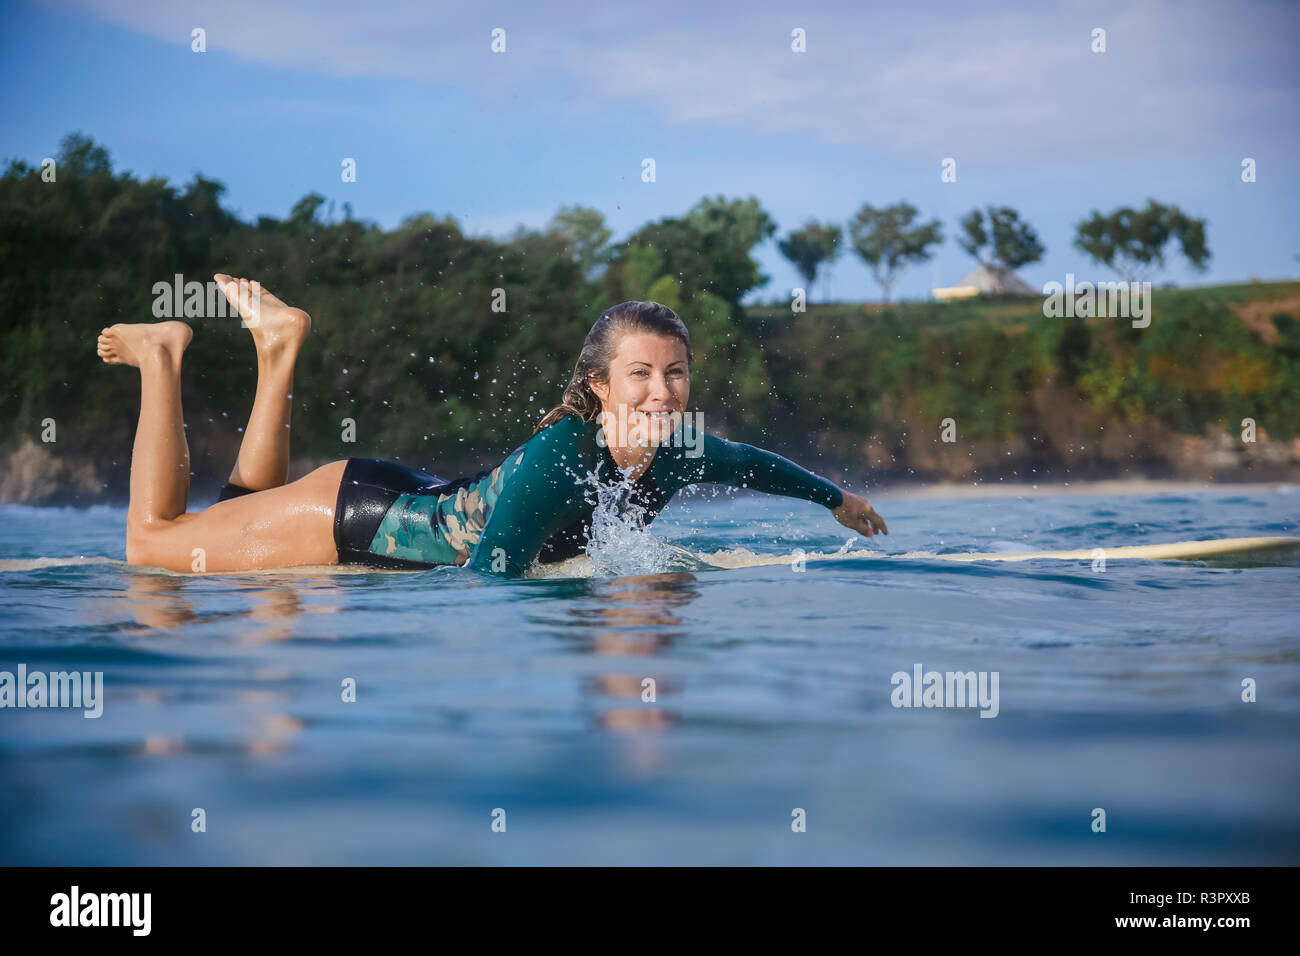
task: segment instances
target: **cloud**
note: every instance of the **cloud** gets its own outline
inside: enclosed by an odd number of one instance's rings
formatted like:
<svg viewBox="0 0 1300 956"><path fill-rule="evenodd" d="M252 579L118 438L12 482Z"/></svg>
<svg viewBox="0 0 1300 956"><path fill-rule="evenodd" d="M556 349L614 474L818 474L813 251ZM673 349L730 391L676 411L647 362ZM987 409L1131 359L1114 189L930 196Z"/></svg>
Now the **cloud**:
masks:
<svg viewBox="0 0 1300 956"><path fill-rule="evenodd" d="M480 4L401 1L379 7L346 0L175 4L174 0L45 0L46 7L88 14L169 43L188 45L191 28L205 27L209 51L225 51L245 60L337 76L387 76L467 89L488 101L522 91L569 114L633 108L652 110L668 125L808 140L864 150L879 157L935 164L944 156L988 167L1139 161L1272 146L1293 157L1300 106L1293 44L1300 13L1292 4L1158 1L1140 5L1074 2L1010 3L997 12L961 3L865 6L855 3L796 13L740 0L725 7L674 0L631 8L573 2L486 11ZM490 30L506 28L507 54L489 52ZM1107 29L1107 53L1091 53L1091 29ZM791 29L806 30L808 53L791 53Z"/></svg>

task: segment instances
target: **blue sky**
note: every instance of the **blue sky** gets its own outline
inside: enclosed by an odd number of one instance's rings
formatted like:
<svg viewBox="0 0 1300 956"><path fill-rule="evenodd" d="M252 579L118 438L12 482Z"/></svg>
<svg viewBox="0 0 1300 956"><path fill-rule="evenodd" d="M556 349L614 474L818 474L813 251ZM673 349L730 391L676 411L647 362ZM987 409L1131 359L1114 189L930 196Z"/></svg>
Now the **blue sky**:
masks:
<svg viewBox="0 0 1300 956"><path fill-rule="evenodd" d="M977 204L1011 204L1038 230L1048 255L1020 273L1036 287L1066 275L1109 277L1071 248L1074 224L1091 211L1159 199L1207 219L1212 268L1199 277L1176 257L1156 281L1214 283L1300 275L1300 57L1300 3L1269 2L799 4L668 2L630 5L233 0L222 4L161 0L41 0L6 4L0 14L0 156L39 163L69 131L83 131L110 149L116 168L184 183L198 172L227 184L227 205L246 218L285 214L299 197L313 190L388 228L419 210L454 215L469 234L504 236L518 223L540 228L563 205L576 203L601 209L617 239L658 217L682 214L703 195L756 196L785 233L810 217L843 223L862 205L907 201L944 222L948 238L933 261L907 270L894 294L924 298L933 284L954 284L974 263L956 244L957 220ZM864 266L846 249L827 284L833 299L875 299L880 293ZM770 241L756 252L772 279L756 296L782 296L801 281ZM940 163L947 156L957 160L957 182L940 182ZM340 181L342 158L357 159L357 183ZM1257 160L1257 182L1240 181L1243 156ZM806 30L808 53L790 52L794 28ZM658 182L641 182L641 159L657 162ZM493 27L506 30L506 53L489 50ZM191 52L191 30L206 30L207 53ZM1106 53L1090 51L1095 27L1106 29Z"/></svg>

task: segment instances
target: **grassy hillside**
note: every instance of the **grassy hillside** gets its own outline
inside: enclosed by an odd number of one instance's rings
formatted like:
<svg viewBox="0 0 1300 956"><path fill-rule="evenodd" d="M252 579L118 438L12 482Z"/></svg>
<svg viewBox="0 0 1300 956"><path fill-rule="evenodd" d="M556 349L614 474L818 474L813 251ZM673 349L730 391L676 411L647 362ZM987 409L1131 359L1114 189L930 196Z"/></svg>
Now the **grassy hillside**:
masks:
<svg viewBox="0 0 1300 956"><path fill-rule="evenodd" d="M761 341L787 414L814 434L821 447L850 466L859 463L897 475L918 473L953 478L1015 474L1021 477L1144 473L1213 476L1287 473L1290 452L1274 446L1295 439L1300 415L1300 281L1154 291L1150 326L1139 330L1123 318L1046 318L1040 300L970 300L948 303L904 303L892 306L828 305L798 316L776 309L752 310L746 324ZM1243 418L1256 421L1258 445L1272 448L1263 456L1240 439ZM957 441L942 442L941 421L952 418Z"/></svg>
<svg viewBox="0 0 1300 956"><path fill-rule="evenodd" d="M103 325L154 320L156 282L207 281L217 271L252 277L314 317L314 331L297 370L294 404L294 476L319 463L351 456L388 457L450 476L497 463L559 399L587 330L604 309L624 299L656 299L679 311L693 335L692 410L703 412L708 430L772 448L816 470L849 480L1096 477L1135 474L1229 478L1293 476L1300 472L1300 282L1156 291L1151 327L1134 330L1126 319L1046 319L1039 300L817 306L805 314L735 305L762 278L750 257L756 202L711 204L649 226L592 259L564 230L520 231L504 241L465 236L455 221L417 213L392 230L323 209L320 196L305 196L284 220L241 221L222 206L223 186L200 175L183 187L113 172L106 151L83 137L68 137L54 183L23 162L11 162L0 182L0 501L85 502L124 497L139 399L138 376L98 362L93 343ZM248 334L235 319L198 314L185 367L183 393L196 495L214 490L228 475L252 401L256 368ZM1256 422L1259 442L1240 440L1245 418ZM499 291L509 303L504 312L492 308Z"/></svg>

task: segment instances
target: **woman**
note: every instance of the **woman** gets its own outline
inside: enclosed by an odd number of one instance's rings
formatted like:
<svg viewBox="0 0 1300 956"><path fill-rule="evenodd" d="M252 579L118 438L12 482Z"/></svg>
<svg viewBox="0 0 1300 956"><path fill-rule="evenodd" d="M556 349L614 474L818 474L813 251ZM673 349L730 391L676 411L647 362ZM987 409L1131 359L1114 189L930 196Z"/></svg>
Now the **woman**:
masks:
<svg viewBox="0 0 1300 956"><path fill-rule="evenodd" d="M190 463L181 409L180 361L193 333L185 323L121 324L102 330L97 349L104 362L139 367L143 395L131 466L126 549L128 563L182 571L218 572L343 563L395 568L425 568L442 564L467 564L475 570L520 575L535 561L557 561L583 552L593 509L588 474L607 479L620 469L626 493L620 507L639 506L652 519L678 489L694 482L716 482L820 502L845 526L868 537L888 529L866 500L768 451L698 433L680 421L689 397L690 343L686 328L673 310L653 302L623 302L603 314L588 334L561 405L546 414L532 436L494 469L452 482L382 460L356 458L330 463L287 485L291 384L296 356L310 328L310 318L249 281L219 274L215 277L252 332L259 362L255 402L234 469L216 504L202 512L186 513Z"/></svg>

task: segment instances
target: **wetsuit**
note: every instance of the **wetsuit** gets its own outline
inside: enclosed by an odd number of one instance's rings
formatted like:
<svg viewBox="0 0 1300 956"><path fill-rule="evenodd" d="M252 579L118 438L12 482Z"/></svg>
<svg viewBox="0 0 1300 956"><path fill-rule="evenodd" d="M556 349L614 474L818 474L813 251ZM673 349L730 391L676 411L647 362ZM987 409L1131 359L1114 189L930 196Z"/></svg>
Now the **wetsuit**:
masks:
<svg viewBox="0 0 1300 956"><path fill-rule="evenodd" d="M396 568L416 568L465 563L475 570L520 575L536 560L547 564L584 553L596 497L587 477L593 472L605 483L619 480L620 472L608 450L597 442L598 424L569 415L528 439L495 468L454 482L379 459L349 459L340 487L335 514L335 536L340 562ZM620 512L636 504L648 524L680 488L699 482L727 484L817 502L833 510L843 502L837 485L772 452L698 432L682 421L668 441L658 447L650 464L620 503ZM235 486L226 486L222 498L245 491Z"/></svg>

